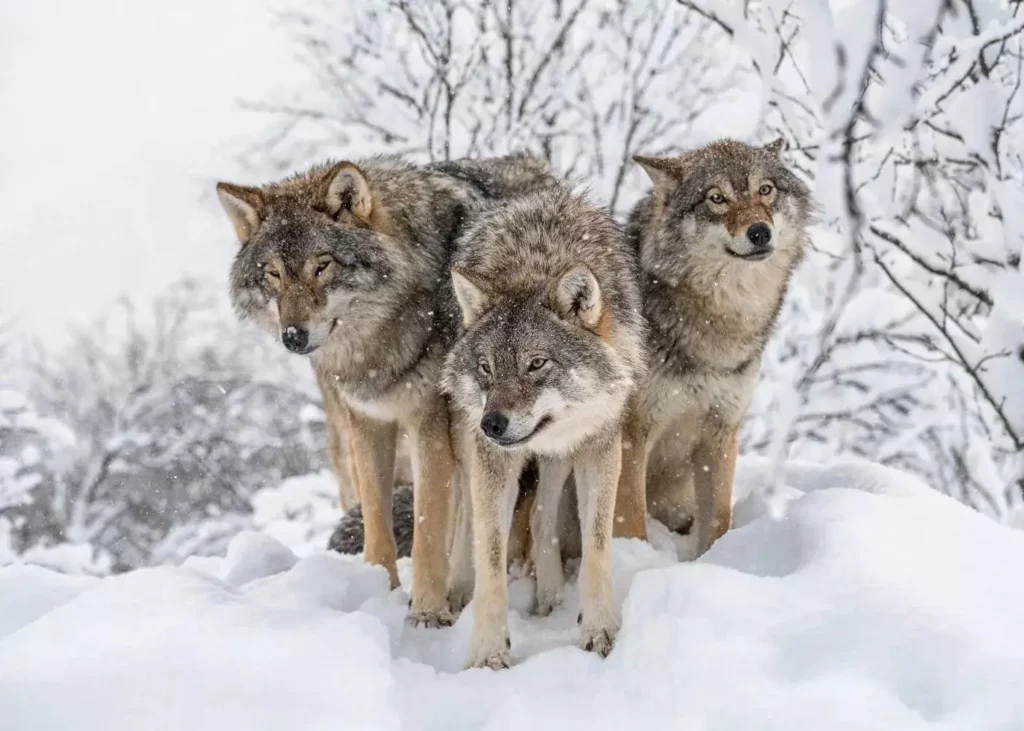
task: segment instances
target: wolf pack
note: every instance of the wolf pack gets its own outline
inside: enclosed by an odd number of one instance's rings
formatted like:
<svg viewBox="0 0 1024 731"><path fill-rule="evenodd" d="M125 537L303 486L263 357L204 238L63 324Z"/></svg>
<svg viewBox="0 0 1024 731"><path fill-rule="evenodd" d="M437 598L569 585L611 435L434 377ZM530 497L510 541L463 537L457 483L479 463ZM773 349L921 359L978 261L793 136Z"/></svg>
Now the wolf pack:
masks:
<svg viewBox="0 0 1024 731"><path fill-rule="evenodd" d="M397 558L411 555L410 623L446 627L472 599L473 626L466 666L499 669L511 665L507 587L510 562L521 562L535 577L537 615L549 614L561 601L567 560L579 560L579 646L604 656L613 650L619 623L612 595L610 557L613 537L647 540L649 518L694 539L701 554L731 527L733 483L739 432L757 383L763 354L794 271L804 255L813 206L809 190L785 163L782 139L763 146L726 139L670 157L635 156L650 180L650 189L622 224L592 201L584 187L557 175L545 160L526 154L415 165L395 155L320 164L277 182L252 187L219 182L216 192L241 244L230 271L231 300L238 315L263 327L292 352L309 357L323 396L328 448L345 514L329 545L383 567L398 588ZM412 489L395 489L396 477L411 477Z"/></svg>

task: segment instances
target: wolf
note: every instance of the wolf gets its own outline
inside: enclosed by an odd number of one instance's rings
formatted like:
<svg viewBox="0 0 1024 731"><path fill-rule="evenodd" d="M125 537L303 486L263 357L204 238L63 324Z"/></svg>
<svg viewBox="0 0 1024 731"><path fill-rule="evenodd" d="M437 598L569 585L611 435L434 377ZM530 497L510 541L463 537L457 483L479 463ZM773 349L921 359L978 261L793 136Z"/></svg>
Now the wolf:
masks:
<svg viewBox="0 0 1024 731"><path fill-rule="evenodd" d="M514 511L519 473L530 458L538 459L538 482L531 528L539 602L552 603L563 580L561 563L546 541L558 530L553 524L570 472L575 478L582 536L581 589L581 646L604 655L611 651L618 628L611 596L609 559L615 496L621 461L620 423L627 401L646 367L645 336L635 258L612 219L565 183L483 209L457 240L451 271L463 331L445 361L441 389L450 396L457 445L469 484L474 552L474 623L466 667L508 668L511 650L507 628L507 542Z"/></svg>
<svg viewBox="0 0 1024 731"><path fill-rule="evenodd" d="M448 560L445 542L451 505L450 482L454 467L447 402L438 387L442 363L458 326L446 302L452 299L447 269L452 243L472 205L547 186L553 180L547 162L524 154L475 161L463 160L418 167L393 156L319 164L283 180L255 188L220 182L216 191L241 244L231 269L231 300L238 315L265 328L291 352L309 356L322 391L328 420L328 442L336 470L347 452L349 475L365 519L365 557L388 571L392 587L398 587L392 505L397 432L403 429L409 436L418 529L414 535L410 621L434 627L452 623L446 592Z"/></svg>
<svg viewBox="0 0 1024 731"><path fill-rule="evenodd" d="M813 211L810 191L782 162L784 139L761 147L725 139L674 157L634 157L651 178L652 190L631 212L626 233L639 258L645 317L650 327L648 377L631 401L625 422L623 465L616 505L615 536L646 539L646 511L673 530L686 532L692 522L701 554L731 526L733 477L737 452L737 436L759 377L762 355L782 305L790 277L803 258Z"/></svg>

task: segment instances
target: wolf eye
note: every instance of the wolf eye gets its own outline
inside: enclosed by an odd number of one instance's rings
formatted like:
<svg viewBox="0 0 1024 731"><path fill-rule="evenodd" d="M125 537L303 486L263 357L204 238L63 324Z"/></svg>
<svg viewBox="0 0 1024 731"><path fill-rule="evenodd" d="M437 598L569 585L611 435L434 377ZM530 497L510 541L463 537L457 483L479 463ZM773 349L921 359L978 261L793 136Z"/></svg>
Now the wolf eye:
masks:
<svg viewBox="0 0 1024 731"><path fill-rule="evenodd" d="M531 372L537 371L544 367L548 363L548 359L541 357L534 357L530 362L528 368Z"/></svg>
<svg viewBox="0 0 1024 731"><path fill-rule="evenodd" d="M483 375L490 376L491 372L490 366L482 358L478 363L478 369Z"/></svg>
<svg viewBox="0 0 1024 731"><path fill-rule="evenodd" d="M268 269L264 268L265 274L271 278L276 280L280 280L280 275L276 270Z"/></svg>
<svg viewBox="0 0 1024 731"><path fill-rule="evenodd" d="M709 201L717 205L725 204L726 200L725 197L720 193L712 193L708 198Z"/></svg>
<svg viewBox="0 0 1024 731"><path fill-rule="evenodd" d="M318 276L325 272L332 262L331 260L325 260L318 265L315 271L316 275Z"/></svg>
<svg viewBox="0 0 1024 731"><path fill-rule="evenodd" d="M773 192L774 188L771 184L767 183L761 185L759 189L759 194L762 196L768 196Z"/></svg>

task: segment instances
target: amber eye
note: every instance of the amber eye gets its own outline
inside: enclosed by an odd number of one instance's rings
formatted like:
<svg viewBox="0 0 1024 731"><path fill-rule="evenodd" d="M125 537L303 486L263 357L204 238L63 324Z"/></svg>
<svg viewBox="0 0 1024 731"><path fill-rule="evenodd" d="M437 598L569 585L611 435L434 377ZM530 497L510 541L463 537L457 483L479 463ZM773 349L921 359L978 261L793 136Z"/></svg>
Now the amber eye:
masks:
<svg viewBox="0 0 1024 731"><path fill-rule="evenodd" d="M771 184L767 183L760 186L759 191L760 196L768 196L773 192L774 188Z"/></svg>
<svg viewBox="0 0 1024 731"><path fill-rule="evenodd" d="M280 275L277 271L270 269L265 269L265 274L271 278L275 280L280 280Z"/></svg>
<svg viewBox="0 0 1024 731"><path fill-rule="evenodd" d="M322 274L327 270L331 263L331 260L325 260L319 263L315 271L316 275L318 276Z"/></svg>
<svg viewBox="0 0 1024 731"><path fill-rule="evenodd" d="M725 197L721 193L713 193L708 197L709 201L717 205L725 204L726 200Z"/></svg>
<svg viewBox="0 0 1024 731"><path fill-rule="evenodd" d="M478 369L483 375L488 376L491 374L491 370L487 362L482 359L478 363Z"/></svg>
<svg viewBox="0 0 1024 731"><path fill-rule="evenodd" d="M539 370L545 366L548 362L548 359L541 357L534 357L530 362L528 367L529 371L534 372Z"/></svg>

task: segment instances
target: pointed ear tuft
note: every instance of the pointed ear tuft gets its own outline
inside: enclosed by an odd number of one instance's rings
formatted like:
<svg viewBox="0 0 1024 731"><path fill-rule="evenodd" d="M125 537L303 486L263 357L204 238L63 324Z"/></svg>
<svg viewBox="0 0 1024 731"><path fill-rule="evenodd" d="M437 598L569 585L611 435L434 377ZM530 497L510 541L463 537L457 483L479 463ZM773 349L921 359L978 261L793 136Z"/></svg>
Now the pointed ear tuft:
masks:
<svg viewBox="0 0 1024 731"><path fill-rule="evenodd" d="M637 155L633 157L634 161L641 165L651 180L656 194L663 194L672 188L685 176L687 158L685 154L675 157L652 157Z"/></svg>
<svg viewBox="0 0 1024 731"><path fill-rule="evenodd" d="M592 330L597 328L602 312L601 291L595 276L586 266L578 265L569 270L560 278L555 291L555 300L558 313L565 319L577 318L584 327Z"/></svg>
<svg viewBox="0 0 1024 731"><path fill-rule="evenodd" d="M486 312L489 306L489 297L479 283L473 281L463 272L457 268L452 268L451 273L454 292L462 313L464 326L468 328Z"/></svg>
<svg viewBox="0 0 1024 731"><path fill-rule="evenodd" d="M777 157L781 157L782 153L786 150L787 144L784 137L780 137L764 146L765 150Z"/></svg>
<svg viewBox="0 0 1024 731"><path fill-rule="evenodd" d="M328 185L326 196L326 202L328 210L333 217L344 209L349 211L360 219L368 220L372 209L372 198L369 186L364 176L357 166L349 162L340 162L333 166L327 175Z"/></svg>
<svg viewBox="0 0 1024 731"><path fill-rule="evenodd" d="M264 201L263 194L260 189L219 182L216 187L218 198L221 204L234 226L238 239L243 246L248 243L259 224L263 215Z"/></svg>

